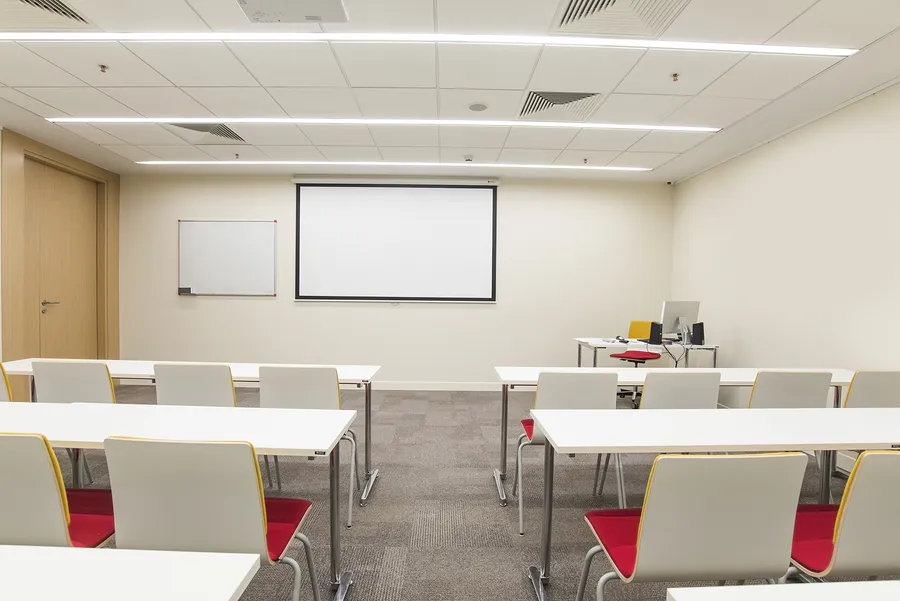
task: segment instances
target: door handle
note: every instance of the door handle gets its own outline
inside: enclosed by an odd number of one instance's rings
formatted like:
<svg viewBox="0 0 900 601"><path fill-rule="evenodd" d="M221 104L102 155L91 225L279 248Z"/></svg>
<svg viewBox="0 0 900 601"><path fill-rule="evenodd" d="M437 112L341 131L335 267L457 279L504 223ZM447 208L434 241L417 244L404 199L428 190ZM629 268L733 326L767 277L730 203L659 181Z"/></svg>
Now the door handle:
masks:
<svg viewBox="0 0 900 601"><path fill-rule="evenodd" d="M46 315L47 311L47 306L50 305L57 305L61 304L60 301L54 301L42 300L41 303L41 313Z"/></svg>

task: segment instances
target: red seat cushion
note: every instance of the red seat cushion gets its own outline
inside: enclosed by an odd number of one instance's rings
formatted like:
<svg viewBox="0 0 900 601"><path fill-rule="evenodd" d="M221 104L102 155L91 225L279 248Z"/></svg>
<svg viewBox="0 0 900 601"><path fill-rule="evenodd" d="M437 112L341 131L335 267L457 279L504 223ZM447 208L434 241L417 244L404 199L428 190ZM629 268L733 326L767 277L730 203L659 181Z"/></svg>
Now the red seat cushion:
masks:
<svg viewBox="0 0 900 601"><path fill-rule="evenodd" d="M281 498L265 498L267 525L267 547L269 556L272 561L276 561L283 556L291 542L294 534L311 507L311 502L303 499Z"/></svg>
<svg viewBox="0 0 900 601"><path fill-rule="evenodd" d="M114 524L112 495L110 490L92 489L67 489L66 494L70 513L69 534L73 547L97 547L114 534Z"/></svg>
<svg viewBox="0 0 900 601"><path fill-rule="evenodd" d="M534 424L534 420L530 418L527 418L520 420L526 435L529 440L533 439Z"/></svg>
<svg viewBox="0 0 900 601"><path fill-rule="evenodd" d="M628 361L643 361L661 359L661 354L652 352L634 350L624 351L625 352L611 354L610 357Z"/></svg>
<svg viewBox="0 0 900 601"><path fill-rule="evenodd" d="M585 514L585 518L597 538L603 546L610 560L621 574L627 578L633 574L636 560L638 536L641 514L641 508L619 509L597 510L591 511Z"/></svg>
<svg viewBox="0 0 900 601"><path fill-rule="evenodd" d="M792 549L792 558L795 562L811 572L818 573L824 572L830 564L834 550L833 536L839 505L800 505L797 512L794 529Z"/></svg>

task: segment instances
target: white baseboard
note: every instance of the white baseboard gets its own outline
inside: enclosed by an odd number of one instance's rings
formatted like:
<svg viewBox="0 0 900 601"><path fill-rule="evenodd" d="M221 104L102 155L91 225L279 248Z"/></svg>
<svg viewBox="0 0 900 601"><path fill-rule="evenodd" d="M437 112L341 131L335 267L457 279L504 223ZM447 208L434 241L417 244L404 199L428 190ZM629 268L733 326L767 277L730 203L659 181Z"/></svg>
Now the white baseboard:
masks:
<svg viewBox="0 0 900 601"><path fill-rule="evenodd" d="M381 381L375 380L372 385L373 390L392 391L451 391L474 392L500 392L502 386L496 382L428 382L406 381ZM149 380L120 379L119 383L123 385L152 386L153 382ZM245 382L238 382L234 385L238 388L258 388L258 384Z"/></svg>

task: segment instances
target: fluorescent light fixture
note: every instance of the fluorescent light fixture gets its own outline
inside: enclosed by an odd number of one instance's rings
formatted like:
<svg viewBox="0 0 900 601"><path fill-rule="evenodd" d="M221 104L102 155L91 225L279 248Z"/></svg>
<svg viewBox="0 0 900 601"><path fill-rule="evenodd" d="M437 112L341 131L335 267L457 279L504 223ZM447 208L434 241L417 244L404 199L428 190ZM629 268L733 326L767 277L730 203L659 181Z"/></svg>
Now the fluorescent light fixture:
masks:
<svg viewBox="0 0 900 601"><path fill-rule="evenodd" d="M533 45L682 50L796 55L835 56L845 57L856 53L855 49L838 48L675 41L619 39L609 38L556 36L444 34L436 33L408 34L398 33L313 33L291 32L174 32L158 33L136 32L130 33L49 31L45 32L22 32L8 31L0 33L0 40L27 42L86 42L107 41L130 42L337 42L442 43L508 45Z"/></svg>
<svg viewBox="0 0 900 601"><path fill-rule="evenodd" d="M443 119L386 119L364 118L278 118L182 117L51 117L45 120L53 123L106 124L255 124L342 125L422 126L517 127L576 129L625 130L714 133L722 129L716 127L643 124L620 124L581 122L552 122L521 120L465 120Z"/></svg>
<svg viewBox="0 0 900 601"><path fill-rule="evenodd" d="M619 166L568 165L482 163L467 162L457 163L431 162L352 161L291 161L263 160L193 161L189 160L182 161L150 160L152 161L136 161L137 164L164 166L259 166L276 165L289 166L374 167L417 167L440 168L530 169L547 170L613 171L636 172L652 171L648 168Z"/></svg>

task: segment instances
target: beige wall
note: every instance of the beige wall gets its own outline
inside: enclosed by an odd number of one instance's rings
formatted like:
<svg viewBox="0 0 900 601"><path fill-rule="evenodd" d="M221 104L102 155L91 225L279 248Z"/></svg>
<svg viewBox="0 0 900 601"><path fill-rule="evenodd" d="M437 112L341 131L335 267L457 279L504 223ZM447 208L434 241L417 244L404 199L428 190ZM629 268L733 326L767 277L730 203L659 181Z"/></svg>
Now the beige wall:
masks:
<svg viewBox="0 0 900 601"><path fill-rule="evenodd" d="M490 304L298 303L294 301L295 189L287 177L122 177L121 229L121 350L125 358L381 364L382 387L478 388L495 386L494 364L573 365L575 360L574 336L625 334L629 319L655 317L669 289L671 234L671 189L664 186L608 183L564 184L510 182L502 184L498 195L498 303ZM278 219L278 295L275 299L177 297L177 219Z"/></svg>

